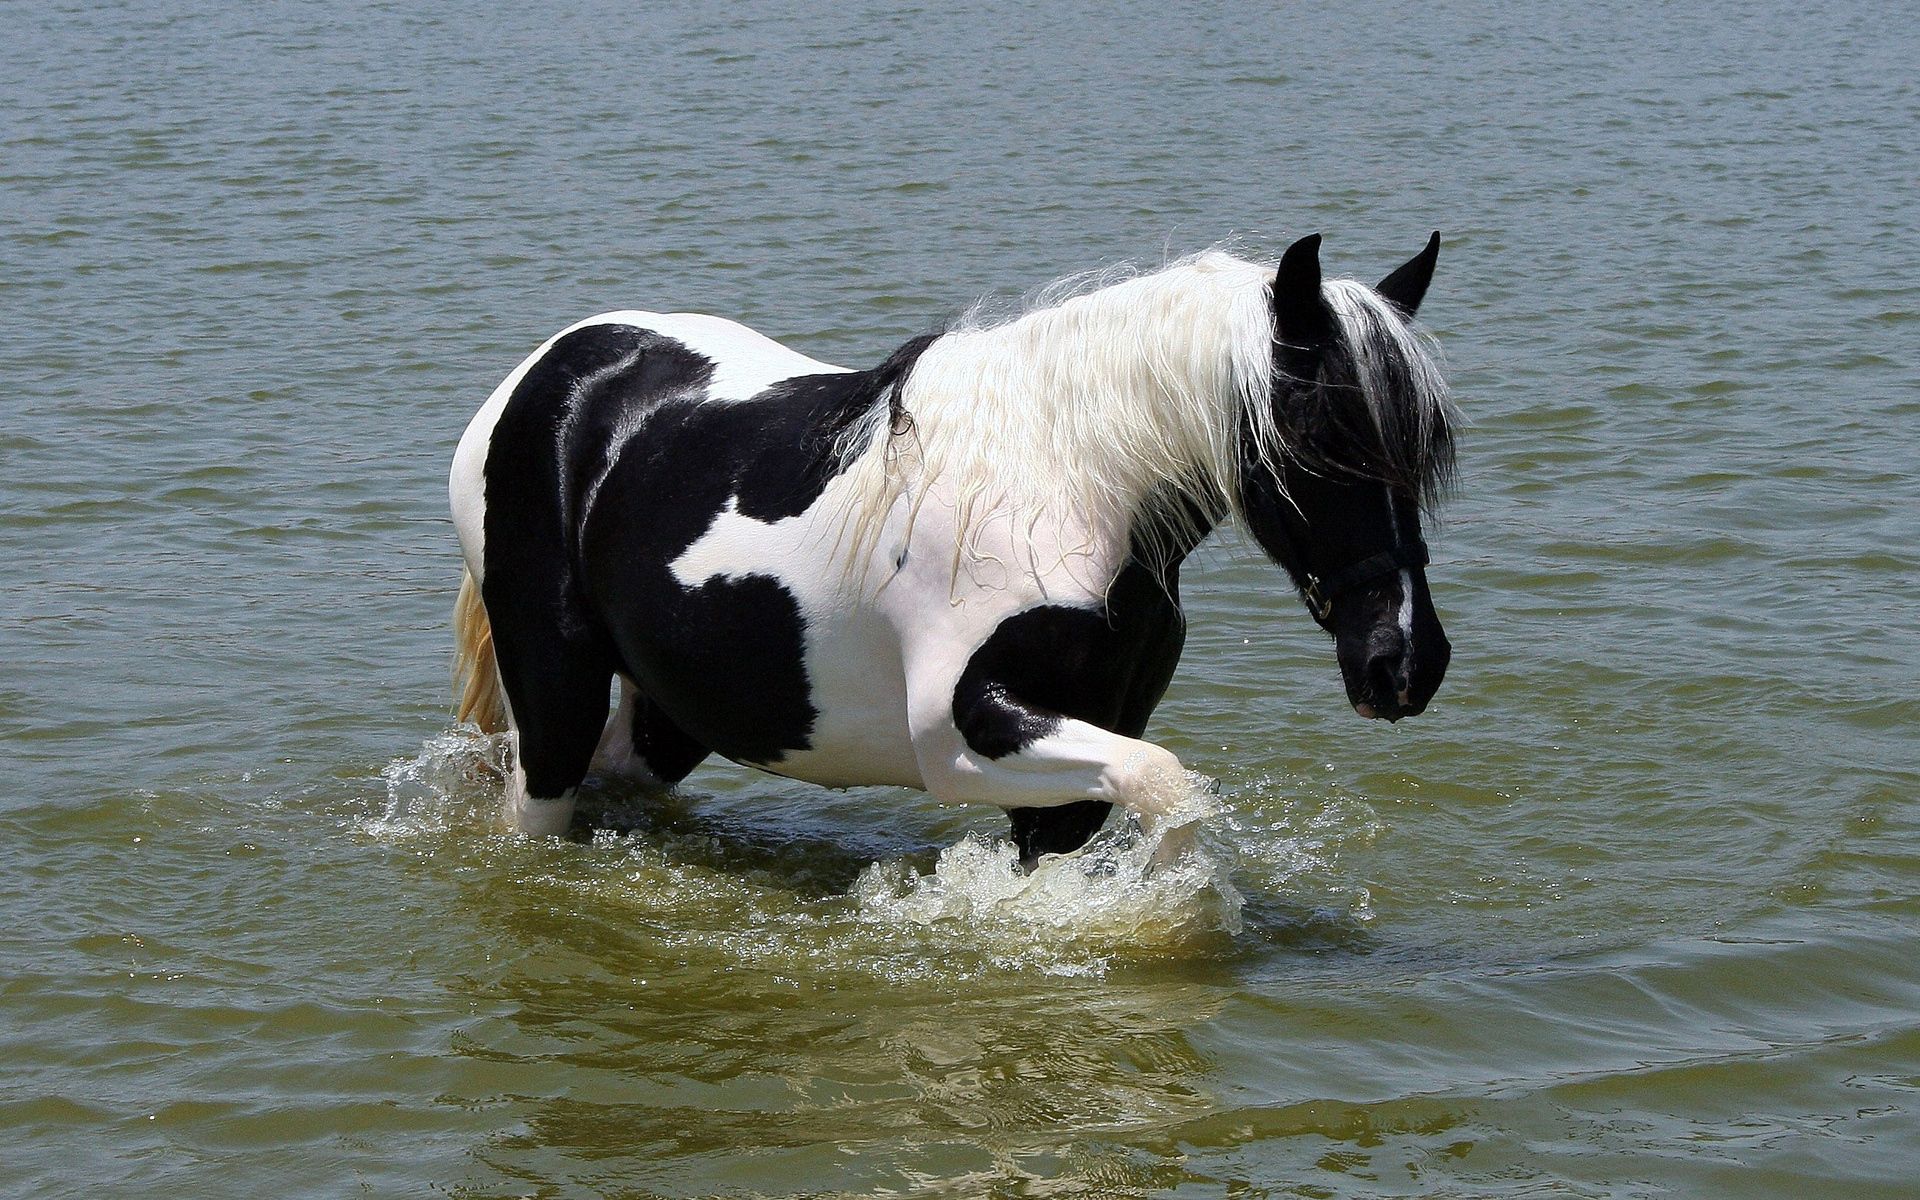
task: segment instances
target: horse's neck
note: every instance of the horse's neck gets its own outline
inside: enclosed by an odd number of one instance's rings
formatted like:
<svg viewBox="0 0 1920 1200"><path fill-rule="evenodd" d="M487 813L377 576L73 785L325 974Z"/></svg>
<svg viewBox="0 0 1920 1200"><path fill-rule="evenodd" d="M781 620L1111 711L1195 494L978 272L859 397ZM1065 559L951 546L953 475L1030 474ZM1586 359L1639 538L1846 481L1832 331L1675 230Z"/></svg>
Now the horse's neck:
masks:
<svg viewBox="0 0 1920 1200"><path fill-rule="evenodd" d="M1176 577L1184 560L1228 517L1215 497L1196 495L1164 485L1141 506L1128 531L1128 557L1165 579Z"/></svg>
<svg viewBox="0 0 1920 1200"><path fill-rule="evenodd" d="M1120 574L1134 564L1171 585L1185 559L1228 517L1230 507L1202 464L1194 464L1189 488L1163 481L1132 497L1106 491L1103 504L1066 480L1048 495L1025 489L1002 491L995 480L982 480L963 470L920 474L924 464L909 455L906 475L912 480L894 498L895 512L916 522L915 538L931 538L953 547L953 568L978 584L1021 590L1030 585L1042 595L1101 597Z"/></svg>

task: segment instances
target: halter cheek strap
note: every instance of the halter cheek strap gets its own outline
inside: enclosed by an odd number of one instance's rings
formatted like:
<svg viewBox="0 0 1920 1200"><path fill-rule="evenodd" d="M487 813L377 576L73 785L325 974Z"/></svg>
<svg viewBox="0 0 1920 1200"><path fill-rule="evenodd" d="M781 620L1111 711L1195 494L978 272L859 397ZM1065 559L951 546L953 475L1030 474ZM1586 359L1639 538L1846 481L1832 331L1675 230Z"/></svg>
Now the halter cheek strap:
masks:
<svg viewBox="0 0 1920 1200"><path fill-rule="evenodd" d="M1323 623L1331 616L1334 599L1360 585L1401 570L1427 566L1430 560L1427 545L1418 538L1355 562L1323 579L1309 572L1305 574L1304 598L1314 618Z"/></svg>

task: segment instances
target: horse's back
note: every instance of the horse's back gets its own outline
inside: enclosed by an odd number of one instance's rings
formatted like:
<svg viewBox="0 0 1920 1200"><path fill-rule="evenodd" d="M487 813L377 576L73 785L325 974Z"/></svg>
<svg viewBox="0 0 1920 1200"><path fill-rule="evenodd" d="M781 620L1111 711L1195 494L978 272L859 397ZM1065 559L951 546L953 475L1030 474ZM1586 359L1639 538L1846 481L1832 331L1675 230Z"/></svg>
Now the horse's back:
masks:
<svg viewBox="0 0 1920 1200"><path fill-rule="evenodd" d="M490 488L488 460L497 443L512 450L512 430L501 436L500 421L512 401L518 417L552 418L566 399L563 388L613 366L636 350L638 341L651 340L678 361L682 378L654 377L655 392L668 385L702 387L705 400L742 400L761 392L776 381L801 375L845 372L844 368L812 359L738 322L708 314L615 310L581 320L552 336L512 370L471 419L457 449L450 478L450 501L468 566L479 579L485 567L484 542L485 511ZM631 389L629 395L644 398L647 389Z"/></svg>
<svg viewBox="0 0 1920 1200"><path fill-rule="evenodd" d="M776 382L797 376L846 372L850 369L813 359L735 320L702 313L657 313L635 310L620 310L598 315L580 323L575 329L599 325L617 325L645 329L674 340L713 365L708 398L714 400L741 400L757 395Z"/></svg>

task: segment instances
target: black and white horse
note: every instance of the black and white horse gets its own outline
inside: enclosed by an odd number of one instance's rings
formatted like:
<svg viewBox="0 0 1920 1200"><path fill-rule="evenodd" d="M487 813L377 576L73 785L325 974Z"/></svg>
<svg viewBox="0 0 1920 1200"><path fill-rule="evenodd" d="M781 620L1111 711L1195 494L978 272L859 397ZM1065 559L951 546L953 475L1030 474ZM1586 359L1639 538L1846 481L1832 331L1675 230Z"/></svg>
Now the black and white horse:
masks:
<svg viewBox="0 0 1920 1200"><path fill-rule="evenodd" d="M913 339L871 371L831 367L718 316L621 311L594 317L557 334L509 375L470 423L452 463L450 498L467 569L456 617L462 717L518 736L507 820L528 834L565 831L577 788L591 769L671 785L711 754L824 786L897 785L1009 809L1022 861L1080 848L1118 804L1151 828L1189 794L1179 760L1141 735L1174 670L1185 636L1176 580L1182 559L1223 520L1236 516L1292 579L1313 618L1333 636L1349 699L1360 715L1394 720L1421 711L1440 684L1451 653L1427 590L1420 515L1452 471L1452 408L1426 340L1409 326L1434 270L1439 238L1376 287L1321 276L1318 235L1294 243L1274 269L1214 251L996 323L965 320L944 334Z"/></svg>

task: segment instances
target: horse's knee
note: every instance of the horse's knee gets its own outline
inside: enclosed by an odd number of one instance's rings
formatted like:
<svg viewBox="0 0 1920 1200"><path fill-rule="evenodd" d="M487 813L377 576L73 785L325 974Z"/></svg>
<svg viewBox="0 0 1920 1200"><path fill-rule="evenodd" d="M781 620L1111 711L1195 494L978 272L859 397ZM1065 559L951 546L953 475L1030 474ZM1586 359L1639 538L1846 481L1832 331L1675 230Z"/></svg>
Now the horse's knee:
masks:
<svg viewBox="0 0 1920 1200"><path fill-rule="evenodd" d="M1102 784L1113 802L1131 811L1145 815L1166 813L1178 808L1190 797L1192 789L1185 767L1173 753L1153 743L1136 741L1102 771Z"/></svg>
<svg viewBox="0 0 1920 1200"><path fill-rule="evenodd" d="M994 801L993 791L979 765L970 759L956 738L921 737L914 740L915 756L923 790L941 804L961 804Z"/></svg>

